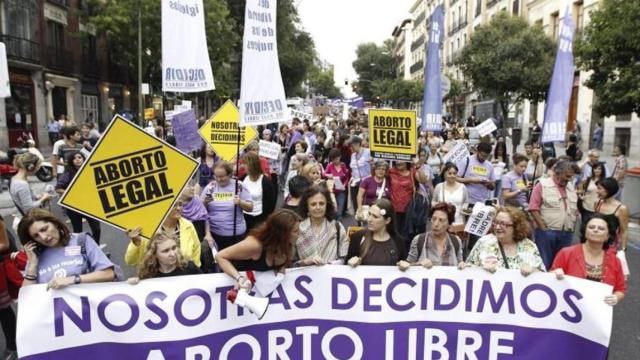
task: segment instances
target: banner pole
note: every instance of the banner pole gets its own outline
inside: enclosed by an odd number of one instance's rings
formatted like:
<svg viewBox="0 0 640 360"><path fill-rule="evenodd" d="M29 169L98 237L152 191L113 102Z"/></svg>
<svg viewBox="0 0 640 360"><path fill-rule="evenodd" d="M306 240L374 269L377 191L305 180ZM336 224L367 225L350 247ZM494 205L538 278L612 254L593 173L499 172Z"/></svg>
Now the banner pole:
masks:
<svg viewBox="0 0 640 360"><path fill-rule="evenodd" d="M238 187L239 177L238 179L239 172L240 150L240 143L241 131L238 123L237 141L236 156L236 170L235 185L234 196L238 195ZM237 211L236 206L239 206L239 204L234 206L233 236L234 240L237 234Z"/></svg>

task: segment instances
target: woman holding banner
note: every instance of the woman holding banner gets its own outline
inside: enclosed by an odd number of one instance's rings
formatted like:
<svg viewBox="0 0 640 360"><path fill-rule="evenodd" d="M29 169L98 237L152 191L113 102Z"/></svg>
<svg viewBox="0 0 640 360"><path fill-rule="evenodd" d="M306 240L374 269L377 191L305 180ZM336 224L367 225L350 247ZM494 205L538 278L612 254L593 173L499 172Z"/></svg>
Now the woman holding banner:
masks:
<svg viewBox="0 0 640 360"><path fill-rule="evenodd" d="M371 207L369 211L368 221L366 229L357 232L351 236L348 252L344 263L354 267L362 265L395 266L401 260L406 258L406 253L404 245L404 239L397 233L395 221L395 212L391 201L383 198L376 201Z"/></svg>
<svg viewBox="0 0 640 360"><path fill-rule="evenodd" d="M239 288L250 289L252 284L246 277L241 275L240 271L252 270L257 271L270 271L283 272L291 265L293 245L297 240L299 233L299 226L301 219L299 215L290 210L280 209L269 216L266 221L251 231L248 237L236 244L222 250L216 255L216 259L222 271L237 281Z"/></svg>
<svg viewBox="0 0 640 360"><path fill-rule="evenodd" d="M358 210L362 203L362 202L357 199L360 194L360 184L362 180L371 176L371 160L370 150L362 147L362 138L355 136L350 139L350 144L352 152L349 164L351 171L351 179L349 185L350 186L351 200L354 211Z"/></svg>
<svg viewBox="0 0 640 360"><path fill-rule="evenodd" d="M456 210L453 205L445 203L437 203L431 210L431 231L416 236L411 242L406 260L402 260L398 264L399 269L403 271L407 269L412 265L420 265L430 269L433 265L440 266L463 266L463 243L459 237L448 233L449 228L455 218Z"/></svg>
<svg viewBox="0 0 640 360"><path fill-rule="evenodd" d="M202 191L201 198L207 208L209 216L209 224L212 235L220 250L237 243L245 237L246 229L246 223L243 215L243 211L251 212L253 208L251 195L246 187L240 181L232 179L233 172L233 168L231 164L221 160L214 168L214 180L207 185Z"/></svg>
<svg viewBox="0 0 640 360"><path fill-rule="evenodd" d="M329 163L325 169L324 176L334 180L333 192L335 196L337 205L337 212L336 217L339 222L342 218L344 213L346 202L346 186L349 181L349 171L345 163L341 161L341 151L337 148L332 148L329 152Z"/></svg>
<svg viewBox="0 0 640 360"><path fill-rule="evenodd" d="M348 239L346 231L342 224L335 219L336 212L332 204L331 192L325 187L316 185L308 189L303 196L300 209L304 219L300 225L300 233L295 246L296 252L294 258L299 260L294 264L299 266L320 265L330 263L338 263L343 264L348 248Z"/></svg>
<svg viewBox="0 0 640 360"><path fill-rule="evenodd" d="M176 239L164 233L156 233L150 242L144 254L144 257L138 268L137 277L128 279L129 284L136 284L141 280L151 278L158 278L176 276L201 274L202 272L192 261L188 260L184 257Z"/></svg>
<svg viewBox="0 0 640 360"><path fill-rule="evenodd" d="M627 290L621 263L615 253L607 250L615 243L616 229L606 217L600 214L594 214L588 221L584 222L581 228L581 239L579 244L563 248L556 256L551 268L558 279L563 279L565 274L607 284L613 286L613 294L605 297L604 301L609 305L613 306L623 300Z"/></svg>
<svg viewBox="0 0 640 360"><path fill-rule="evenodd" d="M517 208L507 206L498 208L494 217L493 228L493 233L483 236L478 240L468 256L467 263L471 265L479 266L490 272L495 272L498 268L519 270L525 277L534 271L545 271L545 267L535 243L528 238L531 231L529 222L524 212Z"/></svg>
<svg viewBox="0 0 640 360"><path fill-rule="evenodd" d="M18 234L23 245L28 259L24 279L23 286L46 283L48 289L59 289L73 284L107 282L115 280L114 264L107 257L89 235L84 233L70 233L65 224L48 211L43 209L33 209L23 217L18 226ZM57 274L65 274L61 277Z"/></svg>

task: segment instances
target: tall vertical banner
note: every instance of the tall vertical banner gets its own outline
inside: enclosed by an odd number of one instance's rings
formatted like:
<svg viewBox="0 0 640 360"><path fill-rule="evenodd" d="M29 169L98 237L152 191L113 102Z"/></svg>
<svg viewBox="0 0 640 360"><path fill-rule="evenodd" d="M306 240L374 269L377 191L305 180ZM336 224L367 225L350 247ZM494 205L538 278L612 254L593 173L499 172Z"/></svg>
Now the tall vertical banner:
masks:
<svg viewBox="0 0 640 360"><path fill-rule="evenodd" d="M423 102L422 131L442 131L442 84L440 70L440 65L439 52L443 38L444 29L443 24L444 17L442 5L438 5L431 16L430 27L428 34L428 44L426 47L426 58L424 92Z"/></svg>
<svg viewBox="0 0 640 360"><path fill-rule="evenodd" d="M277 0L247 0L246 4L243 43L240 104L240 126L251 126L286 121L289 117L285 94L279 66L276 33L276 14Z"/></svg>
<svg viewBox="0 0 640 360"><path fill-rule="evenodd" d="M164 92L197 92L215 89L214 80L209 57L205 31L203 1L199 0L162 0L162 88Z"/></svg>
<svg viewBox="0 0 640 360"><path fill-rule="evenodd" d="M0 43L0 98L5 98L11 96L9 75L8 72L8 66L6 52L6 48L4 43Z"/></svg>
<svg viewBox="0 0 640 360"><path fill-rule="evenodd" d="M572 49L575 27L568 7L567 7L562 23L559 36L558 50L557 54L545 109L541 140L543 142L564 141L565 137L568 112L571 95L574 79L574 61Z"/></svg>

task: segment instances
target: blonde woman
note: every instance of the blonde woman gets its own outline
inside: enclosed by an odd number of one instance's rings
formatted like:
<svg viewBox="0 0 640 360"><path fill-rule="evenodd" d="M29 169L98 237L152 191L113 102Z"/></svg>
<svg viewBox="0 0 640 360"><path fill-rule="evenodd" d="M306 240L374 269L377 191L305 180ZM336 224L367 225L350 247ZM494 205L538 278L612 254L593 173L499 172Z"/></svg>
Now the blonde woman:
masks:
<svg viewBox="0 0 640 360"><path fill-rule="evenodd" d="M128 283L135 284L140 280L150 278L158 278L174 276L201 274L201 270L191 261L189 261L183 256L176 239L164 233L157 233L152 239L145 252L143 260L138 269L138 276L133 278L128 279Z"/></svg>

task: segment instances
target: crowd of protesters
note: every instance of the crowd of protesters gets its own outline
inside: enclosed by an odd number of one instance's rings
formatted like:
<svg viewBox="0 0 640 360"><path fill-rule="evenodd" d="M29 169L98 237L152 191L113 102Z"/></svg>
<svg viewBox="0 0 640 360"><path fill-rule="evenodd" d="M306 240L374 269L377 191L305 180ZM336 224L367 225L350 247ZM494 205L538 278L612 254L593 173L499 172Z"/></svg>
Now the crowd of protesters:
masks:
<svg viewBox="0 0 640 360"><path fill-rule="evenodd" d="M198 171L153 238L143 240L140 227L127 231L129 242L123 263L137 268L137 276L128 280L133 284L148 278L219 272L232 276L242 288L252 287L242 271L248 270L284 272L289 267L347 264L351 266L393 265L404 271L412 266L455 266L462 270L473 265L494 273L498 268L518 270L525 276L537 271L553 271L559 279L571 275L613 285L613 293L602 301L615 306L626 294L626 280L617 251L627 250L629 213L620 200L627 165L625 148L617 145L615 165L599 162L600 150L588 149L585 162L575 138L570 135L565 156L556 157L533 139L526 142L523 153L508 154L504 132L478 139L471 137L469 127L447 124L442 133L419 133L419 149L412 162L375 160L369 151L366 115L354 111L348 120L335 120L327 116L312 121L293 118L292 123L258 128L261 139L279 144L282 150L279 159L262 158L257 140L249 145L234 163L221 160L207 144L191 156L199 160ZM52 290L76 284L122 280L117 265L121 259L109 259L99 245L101 223L67 209L73 232L63 220L43 208L53 194L34 194L26 179L38 169L42 160L28 153L16 157L17 173L11 183L11 195L20 219L15 226L22 248L11 246L0 220L0 248L23 274L22 286L41 283ZM57 126L50 124L50 137L63 137L55 143L53 155L59 193L64 191L98 139L92 136L90 126ZM0 282L0 316L9 354L15 350L15 313L10 309L12 281ZM495 206L492 228L483 236L470 235L463 230L475 203ZM472 155L454 163L442 160L458 141L465 144ZM83 217L87 220L92 234L81 233ZM57 268L64 270L54 274L48 269Z"/></svg>

